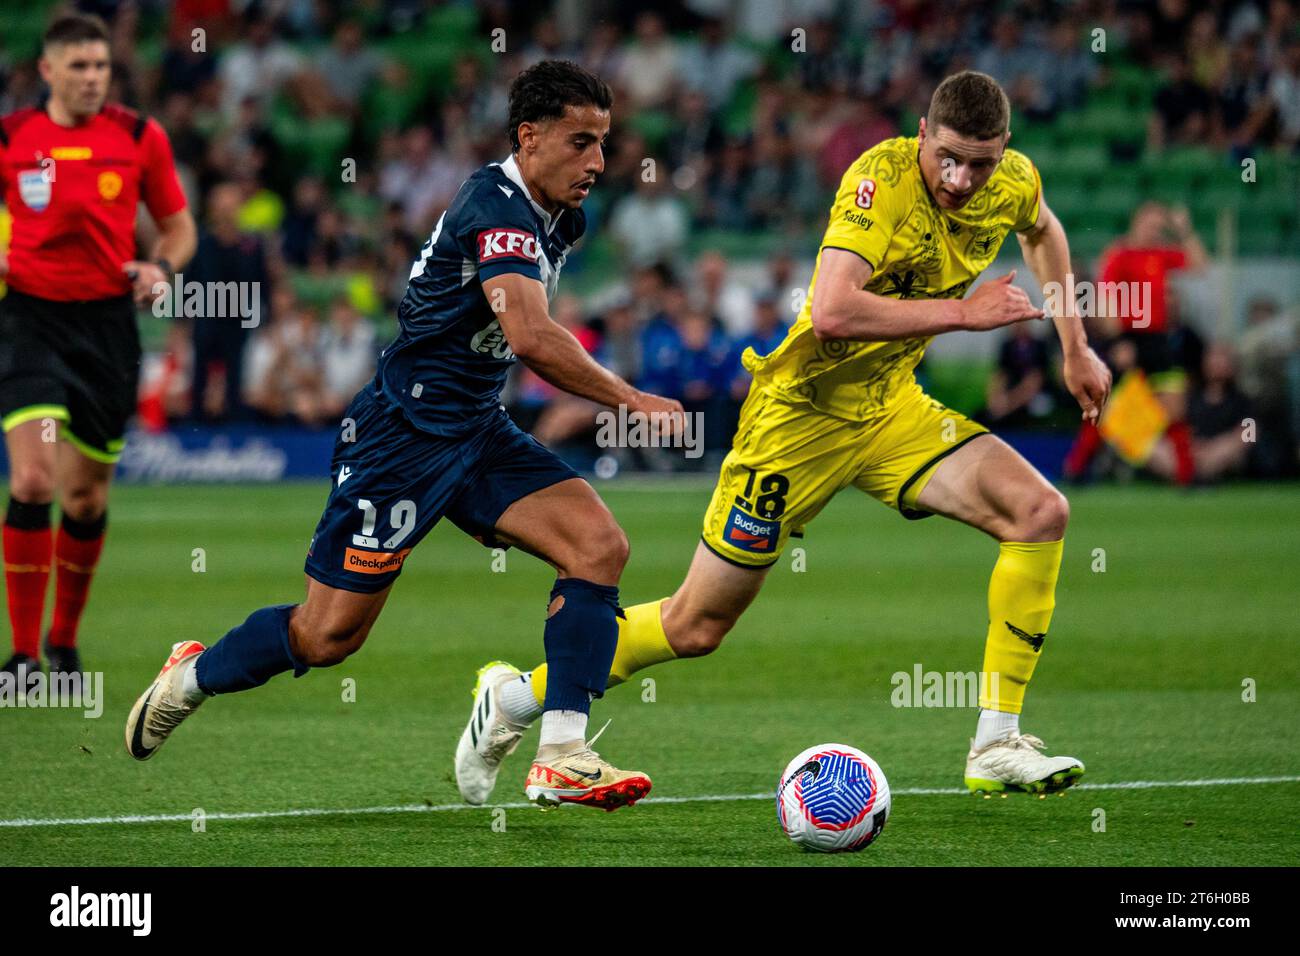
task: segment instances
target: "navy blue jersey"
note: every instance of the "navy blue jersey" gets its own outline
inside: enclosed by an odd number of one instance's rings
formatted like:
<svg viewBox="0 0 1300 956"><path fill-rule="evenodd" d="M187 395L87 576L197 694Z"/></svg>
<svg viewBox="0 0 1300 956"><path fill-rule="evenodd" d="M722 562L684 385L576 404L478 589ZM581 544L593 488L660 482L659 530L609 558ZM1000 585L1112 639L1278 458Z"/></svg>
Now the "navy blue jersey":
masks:
<svg viewBox="0 0 1300 956"><path fill-rule="evenodd" d="M400 333L381 355L374 384L388 402L399 405L416 428L440 436L462 436L483 425L500 407L499 397L514 357L481 284L488 279L511 272L544 282L549 300L554 294L565 256L585 231L585 214L580 210L563 210L552 217L531 199L512 156L503 163L486 164L463 183L412 267L408 287L398 310Z"/></svg>

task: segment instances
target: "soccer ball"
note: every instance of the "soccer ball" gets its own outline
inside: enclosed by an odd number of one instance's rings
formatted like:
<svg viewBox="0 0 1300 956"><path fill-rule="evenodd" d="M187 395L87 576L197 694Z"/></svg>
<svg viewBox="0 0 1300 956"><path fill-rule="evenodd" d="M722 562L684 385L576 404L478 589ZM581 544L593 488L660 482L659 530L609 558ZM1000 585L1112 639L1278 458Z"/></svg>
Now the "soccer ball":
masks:
<svg viewBox="0 0 1300 956"><path fill-rule="evenodd" d="M817 852L850 852L862 850L873 842L883 829L888 818L891 803L889 785L879 765L866 753L847 745L831 743L812 747L802 752L787 765L778 782L776 801L778 818L783 831L797 845Z"/></svg>

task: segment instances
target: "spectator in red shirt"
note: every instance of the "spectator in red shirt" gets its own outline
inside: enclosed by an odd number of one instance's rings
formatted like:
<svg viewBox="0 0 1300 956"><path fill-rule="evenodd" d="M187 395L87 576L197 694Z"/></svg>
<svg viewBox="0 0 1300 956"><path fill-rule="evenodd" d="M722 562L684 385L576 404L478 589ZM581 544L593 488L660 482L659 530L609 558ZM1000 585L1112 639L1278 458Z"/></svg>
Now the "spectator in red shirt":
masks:
<svg viewBox="0 0 1300 956"><path fill-rule="evenodd" d="M109 483L136 403L141 353L133 302L152 301L195 250L195 226L179 184L167 136L156 122L107 100L111 74L108 32L102 20L82 13L58 17L45 33L39 70L51 93L43 105L19 110L0 119L0 193L14 220L8 257L0 255L0 278L6 278L9 292L0 302L0 408L10 469L10 496L3 532L4 563L14 654L1 670L22 689L41 666L39 643L50 565L57 566L54 614L45 644L51 674L81 672L76 631L103 543ZM136 223L138 203L144 202L159 229L150 262L136 259ZM57 537L51 534L50 510L57 489L62 518Z"/></svg>

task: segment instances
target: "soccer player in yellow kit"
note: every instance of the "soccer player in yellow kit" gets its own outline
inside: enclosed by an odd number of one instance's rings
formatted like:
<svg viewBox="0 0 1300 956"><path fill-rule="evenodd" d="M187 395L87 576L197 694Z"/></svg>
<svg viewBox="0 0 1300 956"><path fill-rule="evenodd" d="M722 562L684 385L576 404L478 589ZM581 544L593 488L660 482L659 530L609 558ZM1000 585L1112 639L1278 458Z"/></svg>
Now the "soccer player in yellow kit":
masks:
<svg viewBox="0 0 1300 956"><path fill-rule="evenodd" d="M744 355L754 380L705 517L703 535L685 580L673 596L626 609L609 683L619 683L652 663L713 652L753 600L791 533L799 534L837 492L852 485L909 519L939 514L980 529L1000 542L988 592L988 624L977 730L968 755L964 778L971 791L1053 791L1073 784L1085 769L1079 759L1045 756L1041 739L1019 732L1019 714L1052 614L1068 511L1066 499L1017 452L982 427L925 395L912 374L932 336L957 329L984 331L1044 316L1006 274L963 296L993 260L1008 232L1016 232L1026 261L1040 284L1065 283L1070 264L1066 233L1043 200L1038 172L1026 156L1005 148L1010 135L1008 98L991 76L966 70L939 85L915 138L892 138L865 152L842 177L803 309L782 344L768 356ZM473 715L457 750L456 773L462 796L473 804L487 801L499 765L537 714L545 691L545 664L527 673L499 661L480 669ZM1069 302L1053 319L1063 348L1065 383L1089 420L1096 420L1111 388L1110 373L1087 344L1079 318Z"/></svg>

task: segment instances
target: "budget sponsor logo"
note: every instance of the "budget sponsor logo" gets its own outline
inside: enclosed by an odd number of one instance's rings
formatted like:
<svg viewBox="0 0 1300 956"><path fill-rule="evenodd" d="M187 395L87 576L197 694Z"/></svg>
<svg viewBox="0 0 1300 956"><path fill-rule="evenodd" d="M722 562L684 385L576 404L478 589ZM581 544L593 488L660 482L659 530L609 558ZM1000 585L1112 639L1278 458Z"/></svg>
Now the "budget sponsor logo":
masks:
<svg viewBox="0 0 1300 956"><path fill-rule="evenodd" d="M393 552L373 552L349 547L345 550L344 561L344 568L357 573L370 574L383 574L400 570L405 559L412 549L408 548Z"/></svg>
<svg viewBox="0 0 1300 956"><path fill-rule="evenodd" d="M780 533L781 521L757 519L741 511L739 507L733 505L727 521L724 537L726 542L742 550L755 553L770 553L774 551Z"/></svg>

